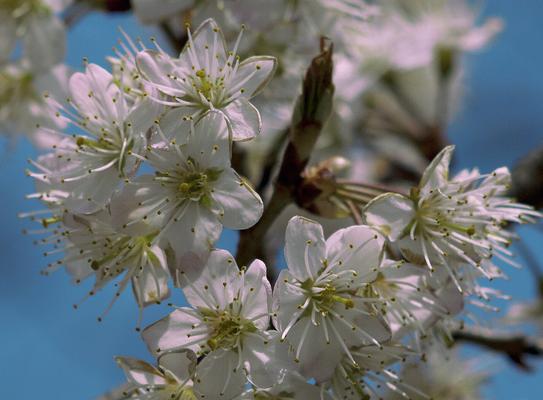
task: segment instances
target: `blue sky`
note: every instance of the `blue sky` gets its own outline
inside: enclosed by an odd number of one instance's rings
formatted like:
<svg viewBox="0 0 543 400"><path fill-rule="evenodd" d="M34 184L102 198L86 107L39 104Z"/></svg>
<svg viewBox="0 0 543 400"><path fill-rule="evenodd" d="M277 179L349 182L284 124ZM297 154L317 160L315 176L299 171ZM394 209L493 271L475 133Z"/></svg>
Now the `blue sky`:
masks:
<svg viewBox="0 0 543 400"><path fill-rule="evenodd" d="M26 159L36 154L27 141L21 141L11 149L5 141L0 141L1 226L0 231L0 312L4 322L0 334L0 381L3 398L58 400L91 399L122 382L124 377L113 361L114 354L148 358L144 345L134 329L137 316L136 307L129 293L122 297L102 323L95 321L113 295L111 288L86 302L76 311L71 307L85 294L81 287L72 287L63 271L46 278L37 273L46 263L40 248L32 245L32 239L19 233L26 223L16 217L17 212L31 209L37 205L24 200L24 195L33 191L31 179L25 177ZM505 31L489 49L468 59L468 88L462 110L449 132L450 141L457 144L458 166L463 167L479 166L484 172L501 165L511 166L515 160L535 146L543 145L543 23L543 3L539 0L489 0L484 14L501 16L506 20ZM93 14L72 29L69 36L68 63L77 69L81 67L83 57L103 65L118 36L117 26L121 26L132 36L152 37L157 32L142 29L128 15L108 16ZM541 398L539 385L543 378L543 361L534 363L540 370L532 374L520 373L505 363L487 388L488 399L505 400L536 400ZM528 271L511 271L511 281L496 284L517 299L529 299L533 294L533 285ZM541 249L543 234L527 227L521 231L532 249ZM167 313L167 307L153 307L145 312L146 322L152 322ZM235 236L227 235L218 246L234 250ZM181 295L175 294L173 301L181 302ZM480 353L469 351L472 356Z"/></svg>

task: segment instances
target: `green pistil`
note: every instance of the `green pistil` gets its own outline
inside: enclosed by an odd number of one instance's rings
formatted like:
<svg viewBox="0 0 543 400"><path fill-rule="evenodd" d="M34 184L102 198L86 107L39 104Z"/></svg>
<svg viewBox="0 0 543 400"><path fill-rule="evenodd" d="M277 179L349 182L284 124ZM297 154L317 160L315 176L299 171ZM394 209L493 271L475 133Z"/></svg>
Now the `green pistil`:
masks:
<svg viewBox="0 0 543 400"><path fill-rule="evenodd" d="M189 172L182 175L177 188L180 197L193 200L198 201L203 205L210 208L212 199L210 195L211 191L211 184L219 178L221 171L214 169L210 169L203 172Z"/></svg>
<svg viewBox="0 0 543 400"><path fill-rule="evenodd" d="M439 221L438 223L439 225L450 229L458 232L462 232L468 235L469 236L471 236L475 234L475 228L472 226L465 226L457 224L452 223L448 221Z"/></svg>
<svg viewBox="0 0 543 400"><path fill-rule="evenodd" d="M196 77L193 81L195 87L197 91L201 93L208 101L211 101L213 92L223 87L223 79L221 76L214 81L210 80L204 69L201 69L195 72ZM217 106L219 104L214 104Z"/></svg>
<svg viewBox="0 0 543 400"><path fill-rule="evenodd" d="M123 252L128 249L129 253L123 258L115 263L117 267L122 267L143 252L147 252L148 256L153 260L156 260L156 257L152 251L148 251L152 241L156 235L155 233L149 235L137 237L136 238L124 237L120 239L113 245L109 248L107 254L102 258L98 260L92 260L90 264L91 268L95 271L114 260ZM131 251L135 249L137 251Z"/></svg>
<svg viewBox="0 0 543 400"><path fill-rule="evenodd" d="M216 311L205 308L202 308L198 310L204 316L204 320L211 329L212 333L210 339L208 339L207 344L212 351L219 348L230 348L234 347L237 341L238 337L242 336L246 333L252 333L258 330L252 322L232 313L230 310ZM229 308L232 309L232 303Z"/></svg>
<svg viewBox="0 0 543 400"><path fill-rule="evenodd" d="M344 305L346 309L350 309L354 307L354 301L349 297L343 297L341 294L343 293L338 293L335 287L327 284L321 292L317 293L313 293L312 289L313 285L313 281L310 278L301 284L301 287L305 290L311 293L312 299L317 303L319 308L321 312L325 312L329 309L332 308L335 303L339 303Z"/></svg>

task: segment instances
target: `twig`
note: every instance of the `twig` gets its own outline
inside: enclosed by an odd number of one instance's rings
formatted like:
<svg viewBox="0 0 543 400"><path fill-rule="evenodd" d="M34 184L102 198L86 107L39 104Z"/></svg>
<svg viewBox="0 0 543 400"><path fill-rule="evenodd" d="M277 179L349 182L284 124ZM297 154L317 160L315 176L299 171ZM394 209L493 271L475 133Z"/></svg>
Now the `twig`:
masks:
<svg viewBox="0 0 543 400"><path fill-rule="evenodd" d="M543 348L522 335L504 336L493 335L490 333L482 333L463 330L453 332L453 340L471 343L486 348L495 352L507 355L511 362L521 369L528 372L533 368L525 362L528 355L542 357L543 355Z"/></svg>
<svg viewBox="0 0 543 400"><path fill-rule="evenodd" d="M237 255L238 265L248 265L250 261L264 252L264 239L267 232L277 218L287 205L297 201L297 193L303 180L302 174L309 160L315 144L326 121L331 111L334 88L332 81L332 44L327 42L323 39L321 43L321 53L313 59L306 73L303 83L302 93L298 98L294 110L291 127L289 133L289 141L284 152L271 199L267 204L261 220L253 227L240 233ZM271 271L269 272L273 284L276 273Z"/></svg>

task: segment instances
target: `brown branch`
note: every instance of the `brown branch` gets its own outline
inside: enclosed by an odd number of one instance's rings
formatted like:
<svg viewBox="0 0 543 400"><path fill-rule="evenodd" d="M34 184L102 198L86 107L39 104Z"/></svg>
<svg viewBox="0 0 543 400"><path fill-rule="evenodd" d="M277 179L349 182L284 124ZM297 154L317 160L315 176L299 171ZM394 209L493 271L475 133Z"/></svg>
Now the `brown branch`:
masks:
<svg viewBox="0 0 543 400"><path fill-rule="evenodd" d="M507 355L511 362L521 369L528 372L534 370L526 361L526 356L534 356L543 357L543 348L523 335L497 335L489 333L482 333L473 331L461 330L453 332L453 340L474 344L495 352Z"/></svg>
<svg viewBox="0 0 543 400"><path fill-rule="evenodd" d="M287 205L297 201L297 192L300 188L303 180L302 173L307 165L323 126L331 112L334 89L332 78L333 63L332 59L333 45L322 38L321 43L321 53L313 59L307 71L303 82L302 93L298 98L295 106L287 144L284 152L271 199L267 204L261 220L253 227L240 233L237 255L238 265L247 265L255 258L261 256L264 251L263 241L268 230ZM273 280L275 273L270 272L270 276Z"/></svg>

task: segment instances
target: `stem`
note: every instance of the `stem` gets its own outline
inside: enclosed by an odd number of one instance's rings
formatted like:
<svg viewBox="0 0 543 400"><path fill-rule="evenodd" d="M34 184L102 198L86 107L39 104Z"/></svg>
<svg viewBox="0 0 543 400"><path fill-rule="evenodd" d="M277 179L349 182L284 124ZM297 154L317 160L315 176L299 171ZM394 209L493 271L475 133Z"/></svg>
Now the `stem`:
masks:
<svg viewBox="0 0 543 400"><path fill-rule="evenodd" d="M352 218L357 225L362 225L363 223L362 217L359 210L358 209L354 203L354 202L348 200L346 203L350 210Z"/></svg>
<svg viewBox="0 0 543 400"><path fill-rule="evenodd" d="M331 112L334 87L332 83L332 45L321 39L321 53L313 59L307 71L303 82L302 93L298 98L294 109L291 126L289 132L289 141L284 152L272 195L259 222L251 228L240 232L237 255L238 266L246 265L255 258L264 256L265 248L264 243L265 235L286 206L297 200L297 193L303 181L302 174L307 164L323 126ZM272 284L276 281L277 273L268 267L268 275Z"/></svg>
<svg viewBox="0 0 543 400"><path fill-rule="evenodd" d="M473 331L460 330L453 332L453 339L456 341L462 341L474 344L496 352L505 354L516 366L525 371L530 371L533 369L525 361L526 355L531 355L540 357L543 356L543 349L522 335L508 336L500 336L489 333L480 333Z"/></svg>

